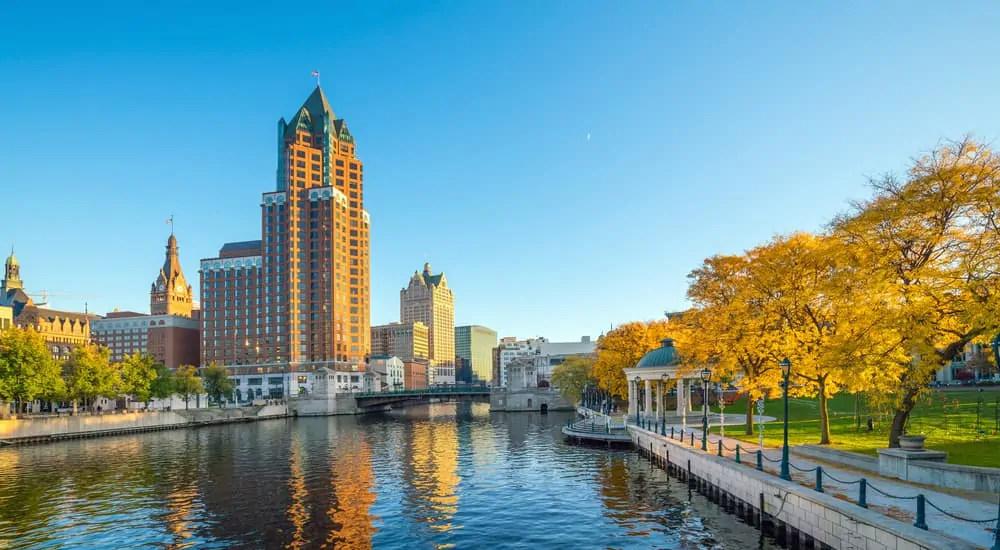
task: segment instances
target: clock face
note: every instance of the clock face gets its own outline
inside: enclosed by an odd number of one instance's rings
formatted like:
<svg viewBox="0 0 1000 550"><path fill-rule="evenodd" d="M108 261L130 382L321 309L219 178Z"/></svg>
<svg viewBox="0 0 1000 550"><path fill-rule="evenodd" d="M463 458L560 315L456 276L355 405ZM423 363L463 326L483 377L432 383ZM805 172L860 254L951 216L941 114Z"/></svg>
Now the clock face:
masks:
<svg viewBox="0 0 1000 550"><path fill-rule="evenodd" d="M163 291L165 288L165 286L163 282L159 282L157 288L158 291Z"/></svg>
<svg viewBox="0 0 1000 550"><path fill-rule="evenodd" d="M179 283L176 286L176 291L179 292L184 292L185 288L183 284Z"/></svg>

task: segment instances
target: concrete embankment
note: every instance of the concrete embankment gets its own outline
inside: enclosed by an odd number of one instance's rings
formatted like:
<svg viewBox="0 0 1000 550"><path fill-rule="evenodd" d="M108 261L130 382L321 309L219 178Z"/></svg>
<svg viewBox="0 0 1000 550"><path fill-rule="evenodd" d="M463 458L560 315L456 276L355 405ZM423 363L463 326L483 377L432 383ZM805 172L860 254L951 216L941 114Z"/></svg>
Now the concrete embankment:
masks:
<svg viewBox="0 0 1000 550"><path fill-rule="evenodd" d="M39 443L69 439L105 436L239 422L247 422L287 416L287 407L283 404L253 407L198 409L186 410L91 414L87 413L54 417L24 418L0 420L0 445Z"/></svg>
<svg viewBox="0 0 1000 550"><path fill-rule="evenodd" d="M757 470L745 464L737 464L730 459L699 451L688 444L666 438L650 431L629 426L635 448L655 462L666 467L671 474L688 481L690 485L727 509L773 535L783 544L792 548L841 549L951 550L970 549L974 547L962 540L925 530L857 505Z"/></svg>

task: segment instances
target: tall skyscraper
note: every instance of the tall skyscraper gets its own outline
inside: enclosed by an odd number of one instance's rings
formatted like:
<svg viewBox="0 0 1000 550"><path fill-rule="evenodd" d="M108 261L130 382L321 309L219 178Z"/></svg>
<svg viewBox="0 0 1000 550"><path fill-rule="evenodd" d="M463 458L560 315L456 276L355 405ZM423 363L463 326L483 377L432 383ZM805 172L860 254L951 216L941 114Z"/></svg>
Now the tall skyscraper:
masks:
<svg viewBox="0 0 1000 550"><path fill-rule="evenodd" d="M322 365L342 371L360 365L369 351L370 302L369 297L369 216L363 205L363 165L355 155L355 142L344 120L336 118L324 94L318 86L291 119L278 121L277 143L278 163L275 190L263 193L261 202L262 240L224 244L218 257L201 260L201 277L203 364L212 361L227 365L291 365L293 369L309 370Z"/></svg>
<svg viewBox="0 0 1000 550"><path fill-rule="evenodd" d="M433 275L429 263L425 263L423 273L415 272L410 279L408 287L400 290L400 322L420 321L428 327L429 339L429 361L428 384L455 384L454 362L455 358L454 331L454 295L448 287L444 273Z"/></svg>
<svg viewBox="0 0 1000 550"><path fill-rule="evenodd" d="M492 381L492 351L497 345L497 333L489 328L477 325L455 327L455 346L456 362L460 358L462 362L468 364L471 377L466 380L458 380L463 382L488 383Z"/></svg>

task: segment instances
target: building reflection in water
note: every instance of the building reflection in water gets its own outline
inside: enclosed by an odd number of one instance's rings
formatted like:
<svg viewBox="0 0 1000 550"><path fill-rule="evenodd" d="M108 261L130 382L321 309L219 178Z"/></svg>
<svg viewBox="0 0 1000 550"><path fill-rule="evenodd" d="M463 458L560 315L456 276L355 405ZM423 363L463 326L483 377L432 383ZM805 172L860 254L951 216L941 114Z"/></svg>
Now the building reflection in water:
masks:
<svg viewBox="0 0 1000 550"><path fill-rule="evenodd" d="M308 541L305 536L305 528L310 518L306 505L306 500L308 496L303 468L303 453L300 432L296 430L291 433L289 448L289 474L288 487L290 498L290 503L287 514L288 521L293 525L292 538L285 548L295 549L304 548Z"/></svg>
<svg viewBox="0 0 1000 550"><path fill-rule="evenodd" d="M330 484L332 491L329 508L327 513L333 525L322 548L353 549L372 549L372 538L377 530L373 524L377 518L369 512L376 499L373 482L374 478L370 445L358 430L352 430L349 434L337 439L331 450L330 473Z"/></svg>
<svg viewBox="0 0 1000 550"><path fill-rule="evenodd" d="M453 524L453 518L457 511L459 496L457 491L460 480L458 468L459 445L454 404L433 404L424 409L417 409L407 414L409 422L403 425L409 430L403 475L405 482L402 488L404 494L403 513L413 518L417 530L429 530L428 534L449 532L460 527ZM427 414L424 418L417 417L421 413ZM422 538L436 538L426 535Z"/></svg>

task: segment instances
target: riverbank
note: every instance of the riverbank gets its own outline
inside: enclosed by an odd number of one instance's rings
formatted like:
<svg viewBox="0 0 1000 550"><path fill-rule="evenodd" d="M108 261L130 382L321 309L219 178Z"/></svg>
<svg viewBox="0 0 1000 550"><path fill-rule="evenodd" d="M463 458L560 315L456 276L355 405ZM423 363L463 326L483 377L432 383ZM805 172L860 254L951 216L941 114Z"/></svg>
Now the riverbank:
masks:
<svg viewBox="0 0 1000 550"><path fill-rule="evenodd" d="M0 420L0 446L42 443L70 439L97 437L241 422L248 422L288 416L288 409L284 403L264 406L161 411L92 414L87 413L65 416Z"/></svg>

